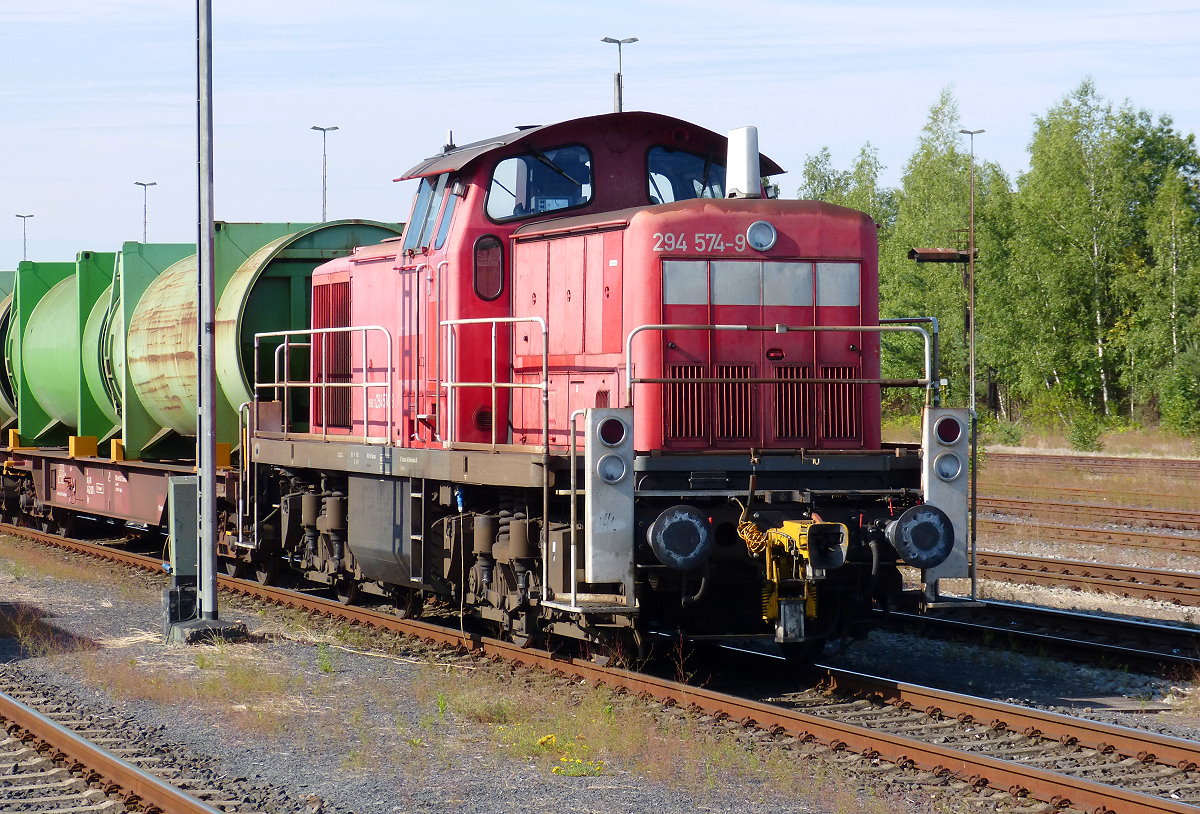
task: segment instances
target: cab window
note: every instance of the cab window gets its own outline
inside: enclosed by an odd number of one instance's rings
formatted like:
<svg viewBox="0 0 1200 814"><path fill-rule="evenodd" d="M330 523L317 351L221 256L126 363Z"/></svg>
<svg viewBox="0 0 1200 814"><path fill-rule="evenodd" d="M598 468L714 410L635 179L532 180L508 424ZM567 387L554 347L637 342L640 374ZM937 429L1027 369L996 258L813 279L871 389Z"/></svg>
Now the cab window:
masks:
<svg viewBox="0 0 1200 814"><path fill-rule="evenodd" d="M428 247L430 235L438 212L441 207L441 202L449 174L443 174L438 176L422 178L415 199L413 208L405 230L403 250L418 250Z"/></svg>
<svg viewBox="0 0 1200 814"><path fill-rule="evenodd" d="M724 198L725 166L710 155L703 155L657 146L650 149L647 161L650 203L654 204L701 198Z"/></svg>
<svg viewBox="0 0 1200 814"><path fill-rule="evenodd" d="M491 179L486 206L487 215L494 221L516 219L585 205L592 200L592 159L589 151L580 144L543 151L535 149L528 154L507 158L497 163Z"/></svg>

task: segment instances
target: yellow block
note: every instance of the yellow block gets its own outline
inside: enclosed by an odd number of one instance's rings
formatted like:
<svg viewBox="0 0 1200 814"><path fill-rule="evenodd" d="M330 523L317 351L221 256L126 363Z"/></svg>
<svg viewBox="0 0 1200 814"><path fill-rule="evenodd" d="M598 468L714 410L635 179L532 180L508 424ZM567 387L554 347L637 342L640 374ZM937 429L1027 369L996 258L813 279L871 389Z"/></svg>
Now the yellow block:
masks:
<svg viewBox="0 0 1200 814"><path fill-rule="evenodd" d="M93 436L69 436L68 452L71 457L96 457L98 453L97 451L98 441L97 437Z"/></svg>
<svg viewBox="0 0 1200 814"><path fill-rule="evenodd" d="M227 469L231 468L231 443L219 442L215 444L215 464L217 469Z"/></svg>
<svg viewBox="0 0 1200 814"><path fill-rule="evenodd" d="M10 429L8 433L8 448L12 449L20 447L20 440L19 429Z"/></svg>
<svg viewBox="0 0 1200 814"><path fill-rule="evenodd" d="M125 449L123 444L123 440L119 438L116 438L111 441L110 448L110 459L114 462L120 462L125 461Z"/></svg>

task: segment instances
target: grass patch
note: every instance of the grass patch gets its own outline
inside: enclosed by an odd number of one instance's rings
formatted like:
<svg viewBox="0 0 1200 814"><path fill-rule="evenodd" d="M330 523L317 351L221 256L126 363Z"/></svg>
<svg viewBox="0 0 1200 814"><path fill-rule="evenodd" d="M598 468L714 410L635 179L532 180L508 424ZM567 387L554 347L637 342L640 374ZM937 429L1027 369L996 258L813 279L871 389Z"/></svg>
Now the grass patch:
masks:
<svg viewBox="0 0 1200 814"><path fill-rule="evenodd" d="M38 658L93 649L96 645L88 639L82 638L54 626L45 621L43 611L29 604L0 602L0 637L15 639L24 657Z"/></svg>
<svg viewBox="0 0 1200 814"><path fill-rule="evenodd" d="M194 667L181 669L165 669L114 653L85 654L78 662L85 682L102 688L116 698L133 699L166 705L185 705L200 709L221 710L224 717L244 729L264 734L279 734L285 731L293 709L300 706L306 689L304 675L281 670L279 664L256 657L248 647L228 645L219 641L211 645L198 645L192 655Z"/></svg>
<svg viewBox="0 0 1200 814"><path fill-rule="evenodd" d="M807 800L840 801L829 810L895 814L912 809L881 797L864 794L830 766L816 785L812 766L797 771L798 753L781 748L752 747L681 710L661 710L603 688L576 685L565 689L562 683L541 676L516 673L500 676L490 671L467 675L432 665L423 669L411 688L430 710L421 720L422 736L408 740L414 749L429 749L431 744L448 743L460 729L486 738L493 746L512 757L533 761L544 773L569 778L631 773L700 794L717 794L731 784L751 784L772 800L780 795Z"/></svg>
<svg viewBox="0 0 1200 814"><path fill-rule="evenodd" d="M34 542L8 536L0 536L0 566L18 579L47 577L82 583L103 585L128 589L130 583L127 573L115 568L100 566L73 554ZM157 597L147 590L137 588L129 592L131 597L157 601Z"/></svg>

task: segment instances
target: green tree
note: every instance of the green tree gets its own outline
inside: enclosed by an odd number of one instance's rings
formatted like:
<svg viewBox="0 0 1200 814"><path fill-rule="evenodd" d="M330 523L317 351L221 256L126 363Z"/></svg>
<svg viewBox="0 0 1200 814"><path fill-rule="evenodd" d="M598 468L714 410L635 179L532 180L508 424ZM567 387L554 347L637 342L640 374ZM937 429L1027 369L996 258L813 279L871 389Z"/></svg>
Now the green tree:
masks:
<svg viewBox="0 0 1200 814"><path fill-rule="evenodd" d="M949 89L945 89L932 107L914 152L906 164L901 185L894 198L895 222L882 246L880 262L881 310L883 317L935 316L940 322L942 370L955 382L965 382L966 360L964 270L958 265L919 266L907 257L913 247L945 246L965 248L968 208L968 153L963 150L957 103ZM909 375L919 361L920 350L912 342L886 341L884 376ZM965 404L966 386L952 389L953 400Z"/></svg>
<svg viewBox="0 0 1200 814"><path fill-rule="evenodd" d="M1191 434L1200 429L1199 369L1195 364L1200 343L1200 228L1197 223L1200 212L1194 197L1195 187L1185 172L1173 168L1164 178L1147 211L1146 230L1150 261L1130 277L1128 287L1137 306L1130 321L1129 362L1125 377L1133 405L1157 406L1165 423L1173 429Z"/></svg>
<svg viewBox="0 0 1200 814"><path fill-rule="evenodd" d="M815 155L807 157L802 172L802 183L796 196L801 199L809 199L841 204L847 195L851 181L849 172L837 170L833 165L831 152L826 145Z"/></svg>
<svg viewBox="0 0 1200 814"><path fill-rule="evenodd" d="M1136 200L1137 171L1129 160L1128 141L1118 130L1119 119L1088 78L1036 123L1030 150L1030 170L1018 181L1015 271L1026 284L1018 296L1027 297L1038 307L1022 330L1035 365L1047 389L1058 389L1068 402L1097 407L1105 416L1112 413L1118 396L1115 389L1119 364L1123 359L1119 327L1122 310L1115 284L1122 274L1136 264L1137 217L1129 202Z"/></svg>

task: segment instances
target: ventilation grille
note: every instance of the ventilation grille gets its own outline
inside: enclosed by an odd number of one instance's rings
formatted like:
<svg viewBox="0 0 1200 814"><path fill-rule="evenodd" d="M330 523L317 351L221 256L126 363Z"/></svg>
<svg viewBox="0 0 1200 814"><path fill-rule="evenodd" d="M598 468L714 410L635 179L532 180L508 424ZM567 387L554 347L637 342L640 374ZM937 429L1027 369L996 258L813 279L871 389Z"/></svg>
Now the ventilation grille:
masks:
<svg viewBox="0 0 1200 814"><path fill-rule="evenodd" d="M322 384L344 384L352 381L352 369L349 332L313 335L315 397L313 406L314 426L351 429L351 389L347 387L321 387ZM333 328L348 327L350 322L350 282L337 282L313 288L313 328Z"/></svg>
<svg viewBox="0 0 1200 814"><path fill-rule="evenodd" d="M774 418L775 437L781 439L808 439L812 437L812 415L813 385L796 382L782 382L775 385ZM809 368L805 366L781 365L774 368L775 379L801 379L809 377Z"/></svg>
<svg viewBox="0 0 1200 814"><path fill-rule="evenodd" d="M861 385L855 384L826 383L821 385L822 390L823 408L821 416L823 437L830 439L855 439L861 436ZM858 368L854 366L821 367L821 378L834 379L854 379L859 378Z"/></svg>
<svg viewBox="0 0 1200 814"><path fill-rule="evenodd" d="M668 365L667 378L685 381L666 384L665 403L667 433L668 437L676 439L704 439L706 435L704 418L706 411L705 385L690 380L704 377L704 367L700 365Z"/></svg>
<svg viewBox="0 0 1200 814"><path fill-rule="evenodd" d="M714 384L715 396L714 417L716 438L722 440L752 438L755 428L755 410L753 384L731 382ZM720 364L714 366L714 377L721 379L740 379L753 378L755 374L753 365Z"/></svg>

